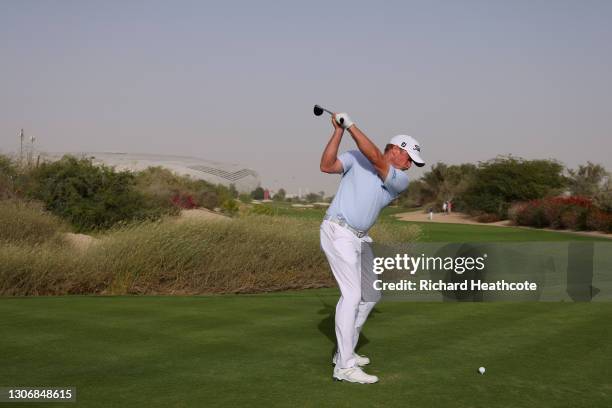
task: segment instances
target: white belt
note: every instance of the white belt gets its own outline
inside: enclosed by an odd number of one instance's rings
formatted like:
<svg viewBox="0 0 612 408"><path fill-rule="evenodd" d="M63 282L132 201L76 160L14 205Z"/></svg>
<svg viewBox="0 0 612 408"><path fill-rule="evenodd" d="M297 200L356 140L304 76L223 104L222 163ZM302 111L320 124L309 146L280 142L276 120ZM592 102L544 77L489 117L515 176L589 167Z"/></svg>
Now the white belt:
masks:
<svg viewBox="0 0 612 408"><path fill-rule="evenodd" d="M361 231L356 229L351 226L342 218L336 216L332 216L326 215L324 219L337 224L347 229L357 236L358 238L362 238L367 235L367 231Z"/></svg>

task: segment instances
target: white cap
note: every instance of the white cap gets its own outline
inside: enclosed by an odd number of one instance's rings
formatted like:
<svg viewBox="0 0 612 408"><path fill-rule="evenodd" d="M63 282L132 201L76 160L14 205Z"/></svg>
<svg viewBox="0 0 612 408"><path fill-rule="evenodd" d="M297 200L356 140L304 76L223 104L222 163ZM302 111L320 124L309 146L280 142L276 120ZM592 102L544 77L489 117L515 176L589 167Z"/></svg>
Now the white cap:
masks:
<svg viewBox="0 0 612 408"><path fill-rule="evenodd" d="M410 157L417 167L421 167L425 165L425 163L420 154L420 147L419 143L416 139L411 136L405 135L395 135L389 142L389 143L397 146L407 151Z"/></svg>

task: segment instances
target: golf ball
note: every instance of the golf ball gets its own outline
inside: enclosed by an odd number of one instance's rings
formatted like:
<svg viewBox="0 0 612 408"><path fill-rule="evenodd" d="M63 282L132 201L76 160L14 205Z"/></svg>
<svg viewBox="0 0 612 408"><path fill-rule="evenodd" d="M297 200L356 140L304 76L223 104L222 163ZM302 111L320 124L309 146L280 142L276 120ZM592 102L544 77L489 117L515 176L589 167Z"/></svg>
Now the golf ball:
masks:
<svg viewBox="0 0 612 408"><path fill-rule="evenodd" d="M485 369L484 367L480 367L478 370L478 372L482 375L484 374L486 370Z"/></svg>

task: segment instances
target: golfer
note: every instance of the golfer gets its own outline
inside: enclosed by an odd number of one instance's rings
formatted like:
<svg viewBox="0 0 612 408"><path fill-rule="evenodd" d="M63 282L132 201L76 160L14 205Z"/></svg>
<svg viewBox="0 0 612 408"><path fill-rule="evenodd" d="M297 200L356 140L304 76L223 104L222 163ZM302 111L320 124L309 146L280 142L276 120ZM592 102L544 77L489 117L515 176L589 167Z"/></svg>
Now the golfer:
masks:
<svg viewBox="0 0 612 408"><path fill-rule="evenodd" d="M333 134L322 155L320 166L321 172L342 174L340 185L320 227L321 247L325 253L341 293L335 312L335 329L337 341L337 351L333 358L334 368L333 379L359 383L376 383L379 377L366 374L360 367L369 364L370 360L355 353L360 331L370 312L380 297L364 299L362 293L361 257L372 257L368 231L375 222L381 210L408 187L408 178L404 171L409 169L413 163L418 166L423 166L424 162L420 155L420 145L412 136L400 135L394 136L386 146L383 154L352 121L346 113L332 115ZM358 148L338 155L338 150L345 128L350 133Z"/></svg>

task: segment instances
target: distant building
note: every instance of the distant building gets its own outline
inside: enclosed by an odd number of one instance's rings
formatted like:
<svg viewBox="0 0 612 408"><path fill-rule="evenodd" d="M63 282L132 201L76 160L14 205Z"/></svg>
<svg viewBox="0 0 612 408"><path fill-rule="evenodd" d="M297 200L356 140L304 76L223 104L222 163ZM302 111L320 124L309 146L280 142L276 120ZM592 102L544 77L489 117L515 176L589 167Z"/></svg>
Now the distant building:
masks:
<svg viewBox="0 0 612 408"><path fill-rule="evenodd" d="M41 161L55 161L68 154L81 158L92 158L93 163L102 164L113 167L117 170L140 171L150 167L159 166L170 170L180 175L188 175L195 179L200 179L215 184L221 184L227 186L234 184L237 190L242 193L250 193L260 184L259 175L253 170L234 164L215 162L192 157L144 154L97 152L41 153L40 157Z"/></svg>
<svg viewBox="0 0 612 408"><path fill-rule="evenodd" d="M268 189L264 189L264 200L268 200L272 199L270 197L270 191Z"/></svg>

